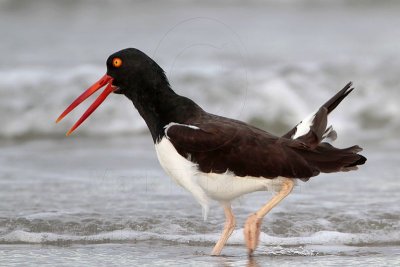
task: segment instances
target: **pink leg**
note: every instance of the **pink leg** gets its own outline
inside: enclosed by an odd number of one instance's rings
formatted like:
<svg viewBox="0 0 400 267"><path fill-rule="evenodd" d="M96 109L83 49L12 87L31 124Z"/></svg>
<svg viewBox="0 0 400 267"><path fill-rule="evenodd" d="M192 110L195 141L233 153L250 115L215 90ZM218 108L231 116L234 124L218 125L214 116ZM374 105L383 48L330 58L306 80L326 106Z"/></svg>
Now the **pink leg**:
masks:
<svg viewBox="0 0 400 267"><path fill-rule="evenodd" d="M226 218L226 220L224 228L222 234L220 238L214 247L212 252L211 255L215 256L220 255L222 250L233 231L236 225L236 223L234 215L232 211L230 203L228 204L224 204L223 209L224 207L224 211Z"/></svg>
<svg viewBox="0 0 400 267"><path fill-rule="evenodd" d="M286 197L292 190L294 186L294 182L293 179L287 178L283 183L280 191L268 202L260 209L255 213L249 216L245 224L244 228L244 232L245 242L248 249L248 255L251 256L257 246L259 241L260 231L262 220L266 214Z"/></svg>

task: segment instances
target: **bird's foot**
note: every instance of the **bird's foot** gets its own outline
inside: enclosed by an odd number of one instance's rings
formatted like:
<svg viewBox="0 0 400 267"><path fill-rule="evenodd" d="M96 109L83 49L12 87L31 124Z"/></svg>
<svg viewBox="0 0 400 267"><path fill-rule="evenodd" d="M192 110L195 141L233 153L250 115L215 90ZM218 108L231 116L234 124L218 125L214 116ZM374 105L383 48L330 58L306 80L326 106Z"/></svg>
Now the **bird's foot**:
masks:
<svg viewBox="0 0 400 267"><path fill-rule="evenodd" d="M262 220L262 218L258 218L257 213L254 213L248 217L244 226L244 237L245 241L248 251L248 255L251 256L257 246L259 241L260 231Z"/></svg>

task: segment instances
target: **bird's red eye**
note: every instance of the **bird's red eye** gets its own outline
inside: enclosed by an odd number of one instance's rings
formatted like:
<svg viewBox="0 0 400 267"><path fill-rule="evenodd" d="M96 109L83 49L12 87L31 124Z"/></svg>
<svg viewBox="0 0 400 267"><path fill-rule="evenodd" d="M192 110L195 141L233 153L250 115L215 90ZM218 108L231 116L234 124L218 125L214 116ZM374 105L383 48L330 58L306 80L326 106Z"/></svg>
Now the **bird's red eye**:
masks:
<svg viewBox="0 0 400 267"><path fill-rule="evenodd" d="M119 58L114 58L112 62L112 63L114 67L119 68L122 64L122 60Z"/></svg>

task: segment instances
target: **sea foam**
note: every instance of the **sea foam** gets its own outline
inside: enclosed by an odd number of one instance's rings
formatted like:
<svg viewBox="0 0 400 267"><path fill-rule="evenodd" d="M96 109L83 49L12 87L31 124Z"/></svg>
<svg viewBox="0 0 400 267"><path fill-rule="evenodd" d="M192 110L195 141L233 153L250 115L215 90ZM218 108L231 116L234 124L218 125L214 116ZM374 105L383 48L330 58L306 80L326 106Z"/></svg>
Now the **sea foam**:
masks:
<svg viewBox="0 0 400 267"><path fill-rule="evenodd" d="M220 235L219 233L209 234L195 234L189 235L163 234L130 230L119 230L99 233L92 235L80 235L62 234L43 232L38 233L21 230L16 230L0 237L0 243L6 244L13 243L44 244L52 244L56 245L72 243L108 243L133 242L153 240L166 241L186 244L190 243L209 244L211 245L217 241ZM334 231L319 231L309 236L287 237L283 237L271 236L261 232L260 243L267 246L293 246L316 245L346 245L359 246L372 245L376 246L395 243L398 242L400 235L391 233L373 234L361 234L345 233ZM243 229L236 229L227 243L233 245L241 245L244 243L243 234Z"/></svg>

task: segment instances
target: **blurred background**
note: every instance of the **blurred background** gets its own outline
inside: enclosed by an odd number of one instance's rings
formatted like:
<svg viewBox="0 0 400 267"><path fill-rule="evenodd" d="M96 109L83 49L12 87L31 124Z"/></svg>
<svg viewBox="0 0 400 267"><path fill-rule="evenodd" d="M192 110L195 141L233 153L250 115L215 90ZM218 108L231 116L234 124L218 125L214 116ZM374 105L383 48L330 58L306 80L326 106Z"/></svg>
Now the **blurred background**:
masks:
<svg viewBox="0 0 400 267"><path fill-rule="evenodd" d="M65 132L80 114L79 110L56 128L53 122L55 117L79 94L105 72L105 61L111 53L127 47L136 47L155 59L165 70L175 90L196 100L207 110L252 122L273 132L281 133L315 108L348 82L353 81L357 89L349 101L332 118L341 130L357 132L357 138L382 139L394 137L399 130L399 80L400 4L396 1L270 1L223 1L219 3L212 1L93 1L89 0L59 1L13 1L1 0L0 5L1 24L0 101L1 138L56 137ZM106 135L131 134L145 131L145 123L132 109L127 101L118 95L109 99L79 131L79 135Z"/></svg>
<svg viewBox="0 0 400 267"><path fill-rule="evenodd" d="M325 0L268 0L268 1L0 0L0 244L7 245L2 255L11 261L18 252L26 260L26 249L33 253L48 253L47 258L84 252L66 251L57 245L116 243L138 241L163 251L166 241L169 247L180 246L190 254L190 248L183 248L189 241L201 255L207 254L223 225L223 214L217 204L206 224L201 219L201 210L190 195L172 183L158 165L147 127L130 102L121 95L113 95L69 138L63 136L93 100L88 100L56 126L55 119L78 95L106 72L105 61L110 54L127 47L135 47L149 55L164 69L175 92L190 97L208 111L248 122L275 134L282 134L331 97L350 80L356 89L329 118L339 136L335 144L342 147L358 144L366 149L364 153L370 159L357 173L323 175L297 187L297 193L271 215L263 230L265 245L282 246L278 249L261 247L261 252L270 251L283 255L325 255L327 260L343 253L343 246L351 245L357 252L347 247L345 255L379 255L386 258L399 254L400 1ZM257 194L237 204L239 221L265 201L265 193ZM56 245L51 251L32 252L32 248L18 248L19 244L51 244ZM137 247L120 249L137 263ZM234 233L232 244L242 244L241 229ZM94 257L109 253L109 250L94 249ZM246 255L239 245L231 254ZM336 244L326 251L317 245ZM365 245L379 248L365 251ZM303 247L287 250L285 246Z"/></svg>

